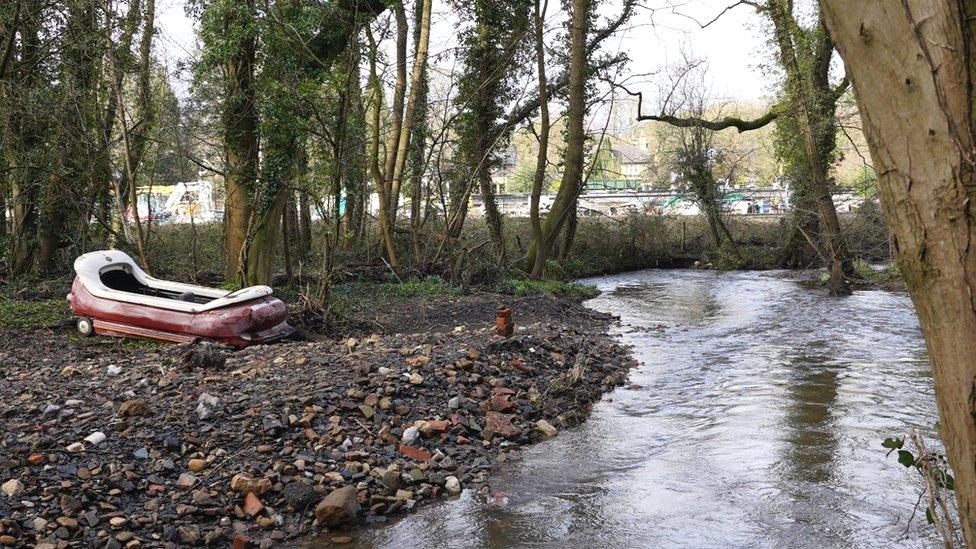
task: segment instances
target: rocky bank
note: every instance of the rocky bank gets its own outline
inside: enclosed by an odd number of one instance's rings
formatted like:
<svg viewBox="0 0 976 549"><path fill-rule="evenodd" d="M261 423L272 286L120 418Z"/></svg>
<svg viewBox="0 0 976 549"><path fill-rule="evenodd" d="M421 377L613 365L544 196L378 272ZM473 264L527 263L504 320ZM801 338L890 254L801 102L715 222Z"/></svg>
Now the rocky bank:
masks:
<svg viewBox="0 0 976 549"><path fill-rule="evenodd" d="M516 448L545 439L584 419L594 401L624 379L633 362L627 351L604 334L609 318L563 303L549 320L519 326L513 338L499 338L486 322L437 332L368 334L315 342L292 342L234 351L203 345L176 347L114 344L108 349L79 342L65 331L9 331L0 337L0 545L49 547L86 546L107 547L222 545L267 547L358 524L380 524L421 505L471 489L488 494L492 471Z"/></svg>

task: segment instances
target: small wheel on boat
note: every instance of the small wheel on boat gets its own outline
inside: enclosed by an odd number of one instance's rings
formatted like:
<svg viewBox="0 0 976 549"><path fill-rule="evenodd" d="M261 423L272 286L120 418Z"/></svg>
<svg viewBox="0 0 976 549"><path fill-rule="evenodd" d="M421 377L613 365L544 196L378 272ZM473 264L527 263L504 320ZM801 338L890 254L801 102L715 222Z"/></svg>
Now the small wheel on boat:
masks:
<svg viewBox="0 0 976 549"><path fill-rule="evenodd" d="M79 333L83 336L87 337L92 336L94 332L92 320L86 317L79 317L76 321L76 327Z"/></svg>

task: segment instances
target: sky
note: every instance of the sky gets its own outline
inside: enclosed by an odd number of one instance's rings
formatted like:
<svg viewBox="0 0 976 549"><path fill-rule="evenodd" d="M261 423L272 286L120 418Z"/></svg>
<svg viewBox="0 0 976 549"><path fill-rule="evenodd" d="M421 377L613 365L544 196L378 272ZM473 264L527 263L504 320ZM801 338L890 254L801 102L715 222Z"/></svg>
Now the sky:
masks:
<svg viewBox="0 0 976 549"><path fill-rule="evenodd" d="M772 79L762 71L761 65L769 60L760 19L749 6L741 6L727 12L716 22L704 29L698 24L711 20L729 4L729 0L644 0L628 28L610 40L607 49L613 51L620 49L627 52L631 61L623 76L629 76L628 85L650 92L655 86L653 76L645 76L679 61L683 51L706 61L712 94L724 100L757 101L770 95ZM185 0L157 0L158 23L156 53L173 74L181 61L190 61L197 46L194 21L185 14ZM449 6L445 0L435 0L435 23L432 32L432 52L437 51L437 44L448 48L455 40L455 26L446 15ZM185 96L189 87L189 73L175 74L174 86L178 95ZM611 0L601 6L600 13L607 18L618 12L619 0ZM553 0L549 6L560 4Z"/></svg>

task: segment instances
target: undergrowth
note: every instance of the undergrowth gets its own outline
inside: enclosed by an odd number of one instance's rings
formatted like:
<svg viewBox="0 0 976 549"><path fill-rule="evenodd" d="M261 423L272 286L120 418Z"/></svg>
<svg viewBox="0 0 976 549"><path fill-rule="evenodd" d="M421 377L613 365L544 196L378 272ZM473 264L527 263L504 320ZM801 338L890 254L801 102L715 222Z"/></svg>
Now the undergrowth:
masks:
<svg viewBox="0 0 976 549"><path fill-rule="evenodd" d="M498 291L519 296L542 293L551 294L555 296L576 299L590 299L600 294L595 287L578 283L553 280L508 279L499 284Z"/></svg>

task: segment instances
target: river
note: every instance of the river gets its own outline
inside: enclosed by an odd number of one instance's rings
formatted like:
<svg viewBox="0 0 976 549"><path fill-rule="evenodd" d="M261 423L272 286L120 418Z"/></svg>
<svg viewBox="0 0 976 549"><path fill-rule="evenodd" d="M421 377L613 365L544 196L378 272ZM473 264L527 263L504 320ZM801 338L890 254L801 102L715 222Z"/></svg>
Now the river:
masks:
<svg viewBox="0 0 976 549"><path fill-rule="evenodd" d="M652 270L585 280L604 292L587 306L621 316L615 336L631 346L642 365L631 373L631 386L618 389L600 402L587 422L523 452L521 460L508 464L491 485L503 497L483 498L466 491L458 500L430 506L382 529L361 531L354 543L363 547L938 547L938 538L924 520L924 509L908 525L920 488L914 473L898 464L879 444L886 436L903 435L915 426L931 441L937 417L929 364L915 314L907 295L872 290L838 299L804 287L788 272L734 272Z"/></svg>

